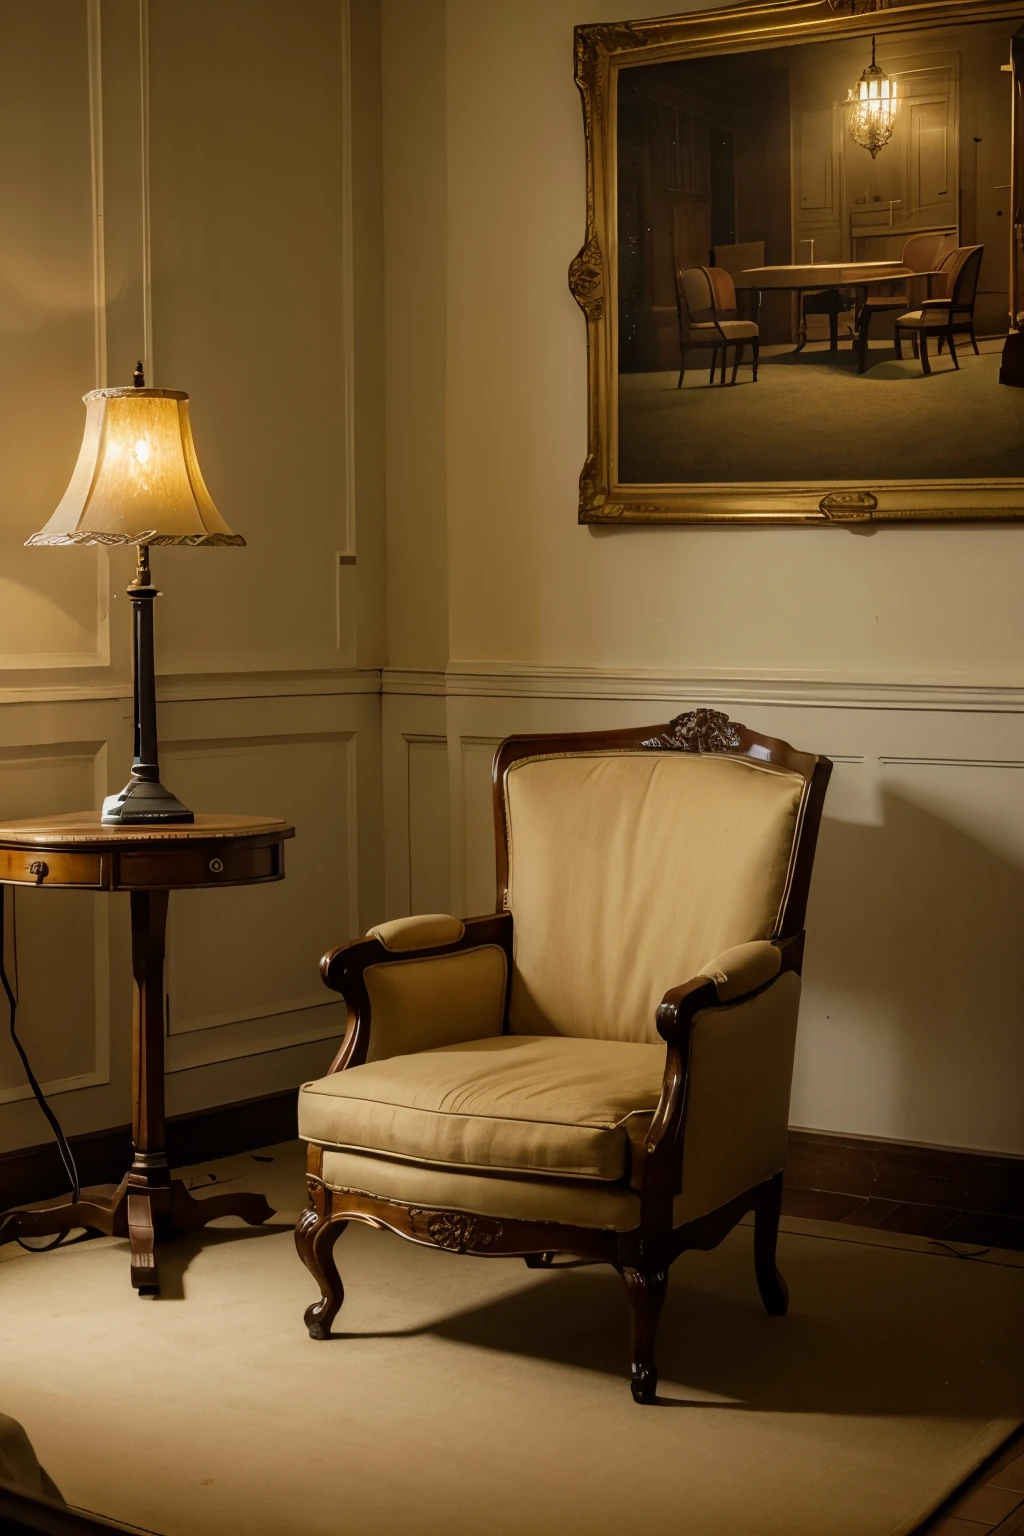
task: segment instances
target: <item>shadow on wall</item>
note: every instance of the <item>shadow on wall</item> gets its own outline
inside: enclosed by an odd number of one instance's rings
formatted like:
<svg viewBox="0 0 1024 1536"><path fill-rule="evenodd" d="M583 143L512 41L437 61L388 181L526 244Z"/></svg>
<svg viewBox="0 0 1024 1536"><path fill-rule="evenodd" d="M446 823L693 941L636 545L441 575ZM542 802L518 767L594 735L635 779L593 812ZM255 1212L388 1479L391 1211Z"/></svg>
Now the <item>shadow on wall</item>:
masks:
<svg viewBox="0 0 1024 1536"><path fill-rule="evenodd" d="M1020 942L1024 895L1024 869L1009 845L1004 855L905 796L885 790L880 826L823 819L807 923L808 943L794 1116L798 1124L801 1094L832 1107L828 1128L1004 1151L1024 1151L1024 1122L1018 1094L1024 1065L1021 999L1024 995L1024 950Z"/></svg>

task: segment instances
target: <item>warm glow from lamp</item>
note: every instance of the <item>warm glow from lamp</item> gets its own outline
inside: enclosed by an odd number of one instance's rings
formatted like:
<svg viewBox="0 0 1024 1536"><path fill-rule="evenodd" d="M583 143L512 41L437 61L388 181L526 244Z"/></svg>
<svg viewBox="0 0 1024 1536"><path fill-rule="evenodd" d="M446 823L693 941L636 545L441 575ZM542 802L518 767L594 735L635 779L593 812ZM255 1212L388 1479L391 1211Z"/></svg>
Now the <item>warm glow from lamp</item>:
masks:
<svg viewBox="0 0 1024 1536"><path fill-rule="evenodd" d="M140 361L131 387L95 389L84 396L87 412L82 446L68 488L45 527L25 541L31 546L136 544L138 559L136 576L127 591L132 607L135 748L131 780L120 793L105 797L101 815L102 824L123 826L194 822L194 814L161 784L158 759L153 607L158 592L150 577L150 545L245 545L243 536L232 534L212 501L200 471L191 434L187 393L146 387Z"/></svg>
<svg viewBox="0 0 1024 1536"><path fill-rule="evenodd" d="M87 409L84 435L78 461L64 496L46 526L27 541L30 545L77 544L245 544L243 537L231 533L210 497L198 465L189 422L188 397L184 392L140 387L97 389L84 396Z"/></svg>
<svg viewBox="0 0 1024 1536"><path fill-rule="evenodd" d="M850 113L849 132L855 143L869 151L873 160L888 142L892 135L901 104L896 80L890 78L875 62L875 38L872 37L871 63L864 71L855 88L849 90L847 101Z"/></svg>

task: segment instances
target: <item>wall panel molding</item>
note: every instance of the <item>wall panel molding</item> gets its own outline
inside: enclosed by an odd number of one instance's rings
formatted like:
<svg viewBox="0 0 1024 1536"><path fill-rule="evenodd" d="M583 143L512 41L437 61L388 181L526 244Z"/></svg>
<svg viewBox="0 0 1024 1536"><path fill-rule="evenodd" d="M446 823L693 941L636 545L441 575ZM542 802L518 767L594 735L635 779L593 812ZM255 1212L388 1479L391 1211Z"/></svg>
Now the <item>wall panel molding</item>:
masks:
<svg viewBox="0 0 1024 1536"><path fill-rule="evenodd" d="M341 159L342 177L339 190L341 259L340 270L342 296L340 368L343 386L342 435L344 446L342 530L343 540L340 554L355 558L356 552L355 325L354 294L353 154L351 0L340 0L341 52L340 104L342 139Z"/></svg>
<svg viewBox="0 0 1024 1536"><path fill-rule="evenodd" d="M694 675L662 669L601 669L541 666L508 662L466 662L452 663L445 672L443 690L447 697L490 698L606 699L615 701L716 702L729 705L766 704L782 707L889 710L975 711L1024 714L1024 685L901 680L877 681L806 674L776 675L752 672ZM385 692L439 692L438 674L384 671Z"/></svg>
<svg viewBox="0 0 1024 1536"><path fill-rule="evenodd" d="M324 696L376 695L380 693L380 670L375 668L352 668L298 673L256 670L226 674L206 673L171 675L157 678L157 698L159 703L259 698L263 699ZM81 701L129 700L133 697L131 679L125 680L82 683L68 682L49 685L0 686L0 705L69 703Z"/></svg>
<svg viewBox="0 0 1024 1536"><path fill-rule="evenodd" d="M172 902L168 936L168 1072L175 1073L334 1037L344 1029L344 1007L320 985L316 967L322 951L358 923L359 812L356 730L323 729L244 736L245 711L224 717L223 736L169 741L164 755L169 781L186 780L185 801L198 805L194 786L209 780L221 809L256 811L256 800L272 811L296 795L296 840L286 845L284 883L245 889L198 893L188 908ZM270 949L279 950L260 991L235 1006L225 994L224 974L235 978L226 991L252 995L250 950L261 964ZM340 871L345 898L336 923L324 923L324 908L338 884L332 871ZM205 923L197 924L200 910L212 925L228 925L211 952ZM315 955L298 957L306 932L313 933L322 929ZM180 731L190 711L179 704L175 718ZM192 955L183 954L182 933L187 927ZM193 1001L182 1006L180 996L186 988ZM224 804L224 788L238 799Z"/></svg>
<svg viewBox="0 0 1024 1536"><path fill-rule="evenodd" d="M1024 1070L1024 1048L1019 1029L1019 949L1012 927L1024 901L1024 809L1016 779L1024 760L1024 707L1015 690L838 684L817 680L704 679L621 670L583 670L455 663L448 670L440 698L438 672L384 672L385 771L398 775L409 749L404 737L424 733L427 716L447 733L453 878L450 910L460 916L494 909L494 870L490 762L495 745L507 735L602 729L652 723L699 703L718 704L752 727L831 757L836 765L827 798L808 918L808 949L792 1114L795 1121L832 1134L959 1145L992 1154L1024 1154L1016 1083ZM389 798L385 845L393 861L402 842L408 883L407 782L402 776L403 795Z"/></svg>
<svg viewBox="0 0 1024 1536"><path fill-rule="evenodd" d="M88 1013L77 1008L82 996L72 980L70 994L61 995L66 978L67 948L75 950L75 935L86 925L93 972L91 994L91 1064L81 1071L43 1073L39 1083L47 1096L105 1085L110 1081L112 1017L110 983L111 912L108 899L99 893L72 891L37 892L7 887L4 904L9 954L19 1006L19 1031L34 1066L38 1066L39 1022L25 1034L26 1016L57 976L56 997L51 993L49 1002L70 1011L76 1041L81 1041ZM57 742L0 745L0 792L7 806L13 806L16 814L33 814L41 799L53 797L63 811L76 808L78 781L87 783L93 796L105 794L107 750L104 742L65 740ZM28 1083L0 1084L0 1106L33 1099ZM21 1065L13 1061L14 1069L21 1078Z"/></svg>

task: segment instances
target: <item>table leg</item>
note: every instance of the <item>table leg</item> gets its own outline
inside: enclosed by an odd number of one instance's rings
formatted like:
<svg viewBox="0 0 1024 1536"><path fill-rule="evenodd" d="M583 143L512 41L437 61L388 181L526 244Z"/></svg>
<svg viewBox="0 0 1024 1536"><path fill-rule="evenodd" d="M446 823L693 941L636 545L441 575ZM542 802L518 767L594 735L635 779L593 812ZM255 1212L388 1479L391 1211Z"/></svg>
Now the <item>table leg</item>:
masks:
<svg viewBox="0 0 1024 1536"><path fill-rule="evenodd" d="M155 1243L159 1218L170 1213L170 1172L165 1149L164 1077L165 996L164 991L165 941L168 893L164 891L141 891L130 893L133 982L133 1162L127 1178L127 1221L131 1252L131 1284L144 1292L158 1289Z"/></svg>
<svg viewBox="0 0 1024 1536"><path fill-rule="evenodd" d="M53 1235L81 1228L130 1239L132 1284L142 1294L157 1294L160 1286L155 1244L159 1238L198 1230L219 1216L236 1215L252 1225L263 1224L274 1212L263 1195L230 1191L205 1199L195 1199L181 1180L171 1180L165 1142L164 1055L165 1007L164 978L165 942L168 895L166 891L131 892L132 959L134 982L133 1031L133 1164L119 1186L99 1186L82 1191L79 1200L32 1211L12 1211L0 1217L0 1245L17 1238Z"/></svg>

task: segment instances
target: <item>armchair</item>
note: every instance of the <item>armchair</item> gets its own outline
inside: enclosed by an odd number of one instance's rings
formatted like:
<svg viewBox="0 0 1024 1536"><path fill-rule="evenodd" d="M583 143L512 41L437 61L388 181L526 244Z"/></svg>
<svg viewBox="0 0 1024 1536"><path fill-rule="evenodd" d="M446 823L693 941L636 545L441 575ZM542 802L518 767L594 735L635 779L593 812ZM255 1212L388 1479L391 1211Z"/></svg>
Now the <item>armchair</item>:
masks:
<svg viewBox="0 0 1024 1536"><path fill-rule="evenodd" d="M309 1205L295 1229L298 1251L322 1292L304 1316L312 1338L325 1339L345 1296L332 1248L353 1219L453 1253L522 1257L533 1268L564 1252L613 1265L625 1281L632 1323L632 1394L638 1403L656 1400L655 1334L672 1261L686 1249L715 1247L747 1212L754 1211L754 1269L767 1311L784 1314L788 1295L775 1261L802 960L804 916L829 763L700 708L656 729L507 739L493 766L498 911L466 922L440 915L399 919L325 955L320 973L348 1004L348 1031L329 1074L299 1091L299 1131L309 1145Z"/></svg>

